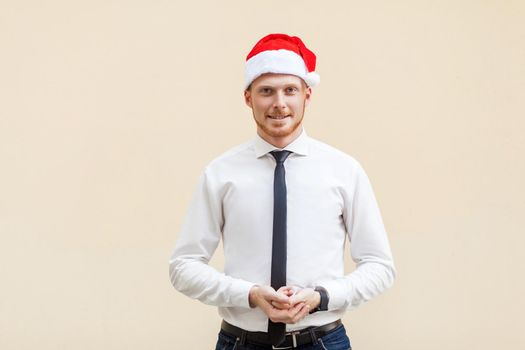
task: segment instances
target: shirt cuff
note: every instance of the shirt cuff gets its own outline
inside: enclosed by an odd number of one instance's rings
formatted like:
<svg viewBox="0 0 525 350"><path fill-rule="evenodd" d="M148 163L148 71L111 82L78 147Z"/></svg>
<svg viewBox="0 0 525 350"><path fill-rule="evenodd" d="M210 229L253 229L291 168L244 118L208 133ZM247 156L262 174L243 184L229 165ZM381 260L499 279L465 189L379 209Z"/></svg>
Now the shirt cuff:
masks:
<svg viewBox="0 0 525 350"><path fill-rule="evenodd" d="M247 308L251 308L249 302L249 292L256 283L249 282L241 279L237 279L232 283L231 290L233 291L231 301L231 303L235 306Z"/></svg>
<svg viewBox="0 0 525 350"><path fill-rule="evenodd" d="M348 296L348 292L345 285L345 281L340 279L335 280L326 281L316 284L319 286L324 287L327 291L329 299L328 307L328 311L336 310L341 309L345 309L347 304L347 300L352 300Z"/></svg>

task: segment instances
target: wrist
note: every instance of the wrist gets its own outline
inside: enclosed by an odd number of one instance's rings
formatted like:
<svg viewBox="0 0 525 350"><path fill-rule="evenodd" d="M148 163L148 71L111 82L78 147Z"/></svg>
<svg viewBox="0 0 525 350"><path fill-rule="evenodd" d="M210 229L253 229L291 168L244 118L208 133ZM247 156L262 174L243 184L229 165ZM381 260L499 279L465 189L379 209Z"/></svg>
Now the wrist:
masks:
<svg viewBox="0 0 525 350"><path fill-rule="evenodd" d="M317 291L315 291L314 298L314 302L311 309L318 309L321 302L321 294Z"/></svg>
<svg viewBox="0 0 525 350"><path fill-rule="evenodd" d="M250 289L248 299L249 297L249 305L251 308L255 308L257 306L256 302L257 296L257 292L259 288L259 286L257 285L255 285Z"/></svg>
<svg viewBox="0 0 525 350"><path fill-rule="evenodd" d="M328 293L325 288L318 286L314 289L316 293L316 303L318 299L319 301L316 307L310 311L310 314L319 311L327 311L328 309L329 296Z"/></svg>

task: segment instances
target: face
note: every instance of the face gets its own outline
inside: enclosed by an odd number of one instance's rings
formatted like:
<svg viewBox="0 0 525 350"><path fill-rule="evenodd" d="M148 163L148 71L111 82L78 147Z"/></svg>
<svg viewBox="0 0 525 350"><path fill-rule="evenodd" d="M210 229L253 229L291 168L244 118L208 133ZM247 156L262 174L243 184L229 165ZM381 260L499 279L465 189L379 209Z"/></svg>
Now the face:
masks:
<svg viewBox="0 0 525 350"><path fill-rule="evenodd" d="M292 141L300 134L301 130L300 126L304 115L305 108L309 103L311 96L311 88L307 86L303 80L297 76L285 74L264 74L252 82L250 89L245 91L244 95L246 104L252 109L253 116L256 123L258 133L262 138L278 147L283 147Z"/></svg>

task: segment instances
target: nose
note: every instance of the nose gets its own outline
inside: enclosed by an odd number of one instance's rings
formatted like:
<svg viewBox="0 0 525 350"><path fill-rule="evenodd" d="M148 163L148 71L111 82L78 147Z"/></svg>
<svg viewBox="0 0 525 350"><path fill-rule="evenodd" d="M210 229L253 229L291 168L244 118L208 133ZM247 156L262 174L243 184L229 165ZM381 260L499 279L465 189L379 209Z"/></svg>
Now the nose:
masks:
<svg viewBox="0 0 525 350"><path fill-rule="evenodd" d="M287 108L286 107L286 105L285 96L283 92L279 91L274 95L275 97L273 105L274 109L278 109L278 110Z"/></svg>

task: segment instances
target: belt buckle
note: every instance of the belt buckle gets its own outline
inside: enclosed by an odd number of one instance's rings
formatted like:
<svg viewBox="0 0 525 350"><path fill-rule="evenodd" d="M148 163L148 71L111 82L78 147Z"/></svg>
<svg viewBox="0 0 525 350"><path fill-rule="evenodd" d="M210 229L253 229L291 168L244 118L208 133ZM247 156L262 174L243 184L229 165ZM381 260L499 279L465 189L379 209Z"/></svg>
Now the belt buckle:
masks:
<svg viewBox="0 0 525 350"><path fill-rule="evenodd" d="M298 331L295 331L285 334L285 338L287 335L291 335L292 337L292 346L282 347L277 347L273 345L272 346L272 350L281 350L292 349L297 348L297 342L296 335L300 334L302 332Z"/></svg>

